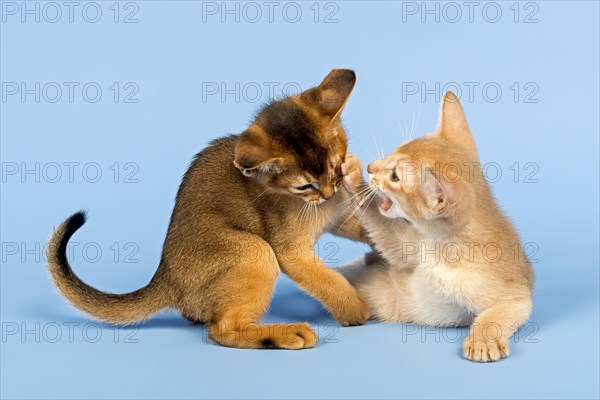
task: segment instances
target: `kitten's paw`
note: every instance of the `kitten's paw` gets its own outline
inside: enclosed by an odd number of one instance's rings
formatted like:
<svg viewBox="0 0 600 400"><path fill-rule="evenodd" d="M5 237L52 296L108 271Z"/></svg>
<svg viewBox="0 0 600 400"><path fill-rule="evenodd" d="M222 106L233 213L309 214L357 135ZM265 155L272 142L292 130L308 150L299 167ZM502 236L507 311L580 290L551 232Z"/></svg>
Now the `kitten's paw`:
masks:
<svg viewBox="0 0 600 400"><path fill-rule="evenodd" d="M351 326L364 325L369 317L369 310L367 306L354 291L349 295L350 299L346 300L343 304L330 311L338 323L343 326Z"/></svg>
<svg viewBox="0 0 600 400"><path fill-rule="evenodd" d="M347 153L345 160L341 167L343 176L343 182L346 189L351 193L355 193L359 192L362 187L366 185L363 175L363 169L362 164L358 158L352 153Z"/></svg>
<svg viewBox="0 0 600 400"><path fill-rule="evenodd" d="M492 362L507 357L510 353L508 340L502 338L498 339L494 338L486 338L482 335L474 335L471 333L463 342L463 354L466 359L476 362Z"/></svg>
<svg viewBox="0 0 600 400"><path fill-rule="evenodd" d="M302 323L284 324L280 325L282 329L276 333L273 337L265 340L262 344L262 348L276 348L296 350L310 348L314 347L318 341L318 337L307 322Z"/></svg>

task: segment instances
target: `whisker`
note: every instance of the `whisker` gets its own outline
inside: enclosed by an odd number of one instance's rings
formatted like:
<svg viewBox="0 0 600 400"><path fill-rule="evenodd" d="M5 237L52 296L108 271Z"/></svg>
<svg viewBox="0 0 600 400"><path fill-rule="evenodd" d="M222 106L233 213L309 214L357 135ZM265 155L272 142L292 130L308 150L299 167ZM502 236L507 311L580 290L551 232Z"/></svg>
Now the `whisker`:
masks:
<svg viewBox="0 0 600 400"><path fill-rule="evenodd" d="M400 122L399 123L398 121L397 126L401 134L402 143L405 143L407 140L407 134L402 128L402 126Z"/></svg>
<svg viewBox="0 0 600 400"><path fill-rule="evenodd" d="M368 186L360 190L354 194L349 198L340 203L339 205L342 205L355 199L359 196L365 193L371 189L370 186Z"/></svg>
<svg viewBox="0 0 600 400"><path fill-rule="evenodd" d="M415 119L416 113L415 115L415 111L413 108L413 116L411 126L411 138L414 134L415 128Z"/></svg>
<svg viewBox="0 0 600 400"><path fill-rule="evenodd" d="M368 203L363 212L359 218L359 220L363 220L362 219L366 211L377 194L377 190L376 190L371 194L370 199Z"/></svg>
<svg viewBox="0 0 600 400"><path fill-rule="evenodd" d="M416 119L415 122L414 126L411 133L411 140L414 139L416 131L417 126L420 121L421 112L421 108L419 108L418 114Z"/></svg>
<svg viewBox="0 0 600 400"><path fill-rule="evenodd" d="M376 189L372 189L368 194L366 194L364 198L359 202L359 206L361 207L376 193Z"/></svg>
<svg viewBox="0 0 600 400"><path fill-rule="evenodd" d="M278 203L282 195L278 193L277 192L277 196L275 201L271 206L270 210L272 210Z"/></svg>
<svg viewBox="0 0 600 400"><path fill-rule="evenodd" d="M311 221L310 220L310 214L312 210L311 209L312 203L308 202L307 201L304 215L304 220L307 222Z"/></svg>
<svg viewBox="0 0 600 400"><path fill-rule="evenodd" d="M266 189L264 190L250 202L252 204L253 203L259 198L265 194L268 190L269 189Z"/></svg>
<svg viewBox="0 0 600 400"><path fill-rule="evenodd" d="M356 215L356 214L360 209L360 207L356 207L358 208L355 208L339 227L341 228L343 226L354 216ZM359 203L365 204L364 203L364 201L374 194L373 193L377 190L375 189L370 187L368 188L372 191L368 193L364 200ZM349 204L348 209L352 206L350 205Z"/></svg>
<svg viewBox="0 0 600 400"><path fill-rule="evenodd" d="M379 159L375 156L367 149L366 151L367 151L370 156L371 156L372 160L376 160Z"/></svg>
<svg viewBox="0 0 600 400"><path fill-rule="evenodd" d="M357 200L358 198L363 196L367 194L371 189L372 188L368 187L364 189L363 189L348 199L341 203L339 204L343 204L351 202L354 200Z"/></svg>
<svg viewBox="0 0 600 400"><path fill-rule="evenodd" d="M379 150L377 142L375 137L372 133L371 135L375 146L375 152L376 150L377 157L374 158L376 159L380 159L381 157L379 155Z"/></svg>
<svg viewBox="0 0 600 400"><path fill-rule="evenodd" d="M305 202L301 208L297 218L300 222L304 222L304 216L308 203Z"/></svg>

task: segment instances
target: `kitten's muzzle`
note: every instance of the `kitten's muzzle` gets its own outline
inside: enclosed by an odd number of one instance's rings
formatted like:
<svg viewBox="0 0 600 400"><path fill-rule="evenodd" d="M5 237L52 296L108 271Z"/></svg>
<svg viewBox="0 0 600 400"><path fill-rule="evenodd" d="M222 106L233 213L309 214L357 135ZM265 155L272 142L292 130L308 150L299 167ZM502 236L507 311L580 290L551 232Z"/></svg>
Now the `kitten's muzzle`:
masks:
<svg viewBox="0 0 600 400"><path fill-rule="evenodd" d="M369 180L370 186L378 190L380 190L382 189L379 183L378 177L374 175L371 173L369 173Z"/></svg>
<svg viewBox="0 0 600 400"><path fill-rule="evenodd" d="M379 173L383 168L384 170L384 160L377 160L368 164L367 168L367 172L370 174L375 174Z"/></svg>
<svg viewBox="0 0 600 400"><path fill-rule="evenodd" d="M336 185L332 185L330 186L322 187L320 191L320 196L325 200L327 200L334 196L336 192Z"/></svg>

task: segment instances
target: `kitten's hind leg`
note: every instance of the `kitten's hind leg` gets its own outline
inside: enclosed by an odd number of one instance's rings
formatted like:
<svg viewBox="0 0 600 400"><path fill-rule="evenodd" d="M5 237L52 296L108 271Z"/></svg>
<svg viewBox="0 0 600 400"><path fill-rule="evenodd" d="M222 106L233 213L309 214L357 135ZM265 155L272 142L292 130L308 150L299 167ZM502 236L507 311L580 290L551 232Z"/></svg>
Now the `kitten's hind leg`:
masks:
<svg viewBox="0 0 600 400"><path fill-rule="evenodd" d="M182 317L191 322L195 324L202 324L205 322L190 314L188 314L184 312L181 313Z"/></svg>
<svg viewBox="0 0 600 400"><path fill-rule="evenodd" d="M255 349L266 348L289 349L298 349L314 347L317 342L317 336L308 323L278 324L259 324L260 320L268 308L276 280L280 270L273 251L268 243L254 235L240 233L236 241L245 244L245 249L252 249L241 256L227 273L223 280L222 295L218 300L219 306L219 312L215 313L208 327L209 338L222 345L229 347Z"/></svg>
<svg viewBox="0 0 600 400"><path fill-rule="evenodd" d="M413 322L410 318L413 301L411 293L407 289L408 282L412 274L412 270L395 268L389 265L383 257L377 252L373 251L341 267L334 269L341 273L356 289L369 308L372 318L383 321L394 322Z"/></svg>

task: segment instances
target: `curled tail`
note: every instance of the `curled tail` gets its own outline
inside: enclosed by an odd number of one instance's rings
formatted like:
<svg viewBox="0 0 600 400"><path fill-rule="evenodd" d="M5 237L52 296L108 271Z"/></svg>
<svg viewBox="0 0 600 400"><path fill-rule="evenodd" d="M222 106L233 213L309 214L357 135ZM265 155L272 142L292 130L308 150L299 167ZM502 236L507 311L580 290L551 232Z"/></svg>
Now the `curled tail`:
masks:
<svg viewBox="0 0 600 400"><path fill-rule="evenodd" d="M147 286L132 292L124 294L116 294L106 293L84 283L72 270L67 259L66 252L68 242L71 237L86 221L85 212L78 212L68 218L52 233L47 250L48 269L54 283L65 298L77 308L97 319L116 324L130 324L147 318L158 311L169 306L169 297L166 290L155 276Z"/></svg>

